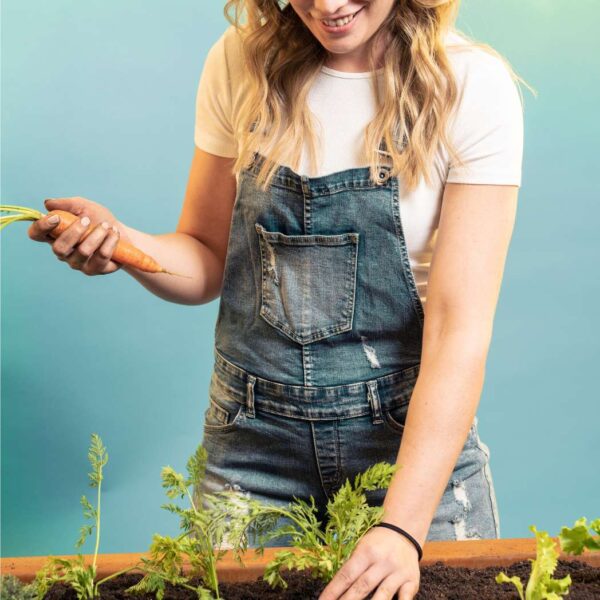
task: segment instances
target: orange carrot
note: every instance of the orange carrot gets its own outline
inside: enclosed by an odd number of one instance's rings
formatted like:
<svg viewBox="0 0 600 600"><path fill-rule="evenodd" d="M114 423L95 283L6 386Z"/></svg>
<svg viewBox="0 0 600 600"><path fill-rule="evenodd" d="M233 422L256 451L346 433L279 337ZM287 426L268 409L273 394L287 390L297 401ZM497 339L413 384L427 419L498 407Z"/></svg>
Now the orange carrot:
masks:
<svg viewBox="0 0 600 600"><path fill-rule="evenodd" d="M14 214L0 217L0 230L11 222L22 220L29 220L34 221L38 219L55 215L60 217L59 223L47 234L57 239L69 226L81 217L67 211L59 210L52 210L45 215L37 210L13 205L0 205L0 212L10 212ZM152 273L165 273L190 278L189 276L171 272L165 269L151 257L133 245L120 239L113 252L111 259L116 262L130 266L142 271ZM99 225L90 223L80 239L80 243Z"/></svg>

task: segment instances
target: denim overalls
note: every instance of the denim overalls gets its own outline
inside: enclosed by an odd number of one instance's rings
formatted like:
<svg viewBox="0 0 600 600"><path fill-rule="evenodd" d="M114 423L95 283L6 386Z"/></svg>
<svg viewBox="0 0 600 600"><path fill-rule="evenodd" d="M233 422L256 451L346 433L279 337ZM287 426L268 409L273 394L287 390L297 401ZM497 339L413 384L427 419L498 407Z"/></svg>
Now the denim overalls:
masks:
<svg viewBox="0 0 600 600"><path fill-rule="evenodd" d="M326 519L325 505L342 483L380 460L395 463L411 395L419 371L424 313L411 269L401 222L398 180L383 166L375 183L370 178L369 167L353 168L318 177L308 177L280 164L266 193L256 185L256 174L265 157L255 151L251 165L240 173L233 212L215 338L215 362L209 389L209 406L204 415L203 444L208 453L206 476L196 493L232 489L271 504L286 505L294 496L308 500L312 495L319 510L318 520ZM476 418L428 532L428 540L499 537L498 513L488 462L490 450L479 440ZM370 504L382 505L385 489L367 494ZM289 539L278 538L272 545L288 545Z"/></svg>

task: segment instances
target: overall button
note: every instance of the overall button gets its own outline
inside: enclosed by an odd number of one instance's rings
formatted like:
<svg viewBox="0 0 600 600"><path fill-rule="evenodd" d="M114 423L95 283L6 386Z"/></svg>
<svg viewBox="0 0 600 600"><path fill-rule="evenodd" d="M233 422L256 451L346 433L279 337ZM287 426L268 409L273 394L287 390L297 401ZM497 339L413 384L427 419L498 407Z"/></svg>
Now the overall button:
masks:
<svg viewBox="0 0 600 600"><path fill-rule="evenodd" d="M386 169L380 169L379 173L378 174L377 181L383 183L387 181L389 179L390 175L390 171Z"/></svg>

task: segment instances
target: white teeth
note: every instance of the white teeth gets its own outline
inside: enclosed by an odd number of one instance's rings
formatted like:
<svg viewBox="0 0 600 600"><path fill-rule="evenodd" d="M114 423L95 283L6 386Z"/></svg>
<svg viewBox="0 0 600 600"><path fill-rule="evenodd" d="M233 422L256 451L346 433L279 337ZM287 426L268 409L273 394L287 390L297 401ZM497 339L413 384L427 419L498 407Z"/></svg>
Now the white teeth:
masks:
<svg viewBox="0 0 600 600"><path fill-rule="evenodd" d="M323 24L324 22L327 26L334 27L339 27L344 25L350 22L354 17L356 13L354 13L354 14L344 18L333 21L323 20Z"/></svg>

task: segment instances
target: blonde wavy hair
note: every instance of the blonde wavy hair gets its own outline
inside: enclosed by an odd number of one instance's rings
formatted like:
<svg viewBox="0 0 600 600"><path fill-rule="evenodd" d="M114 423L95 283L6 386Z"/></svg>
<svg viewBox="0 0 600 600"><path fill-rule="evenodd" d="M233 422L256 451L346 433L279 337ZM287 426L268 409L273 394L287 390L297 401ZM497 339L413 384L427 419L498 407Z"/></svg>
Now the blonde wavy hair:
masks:
<svg viewBox="0 0 600 600"><path fill-rule="evenodd" d="M431 185L430 166L440 142L446 147L452 161L460 166L464 164L446 134L446 124L459 93L444 44L444 36L449 30L458 31L454 25L461 0L396 0L388 16L367 43L370 71L382 67L381 86L374 85L377 113L365 129L364 146L369 162L371 178L375 181L383 163L390 167L392 176L401 175L406 192L413 190L422 176ZM257 175L257 184L266 189L279 164L286 164L297 171L301 159L303 145L306 140L311 170L315 173L319 155L319 148L307 97L313 82L327 58L327 51L298 16L291 5L281 0L227 0L224 10L225 17L241 36L246 87L240 109L234 117L234 129L238 138L239 153L231 169L235 174L251 163L254 151L259 145L270 146ZM515 82L520 81L536 93L512 68L506 59L490 46L474 40L460 32L467 41L502 60ZM382 66L375 64L374 50L378 45L381 35L386 42Z"/></svg>

